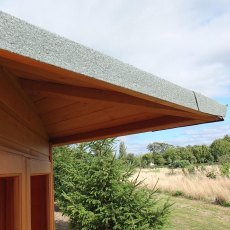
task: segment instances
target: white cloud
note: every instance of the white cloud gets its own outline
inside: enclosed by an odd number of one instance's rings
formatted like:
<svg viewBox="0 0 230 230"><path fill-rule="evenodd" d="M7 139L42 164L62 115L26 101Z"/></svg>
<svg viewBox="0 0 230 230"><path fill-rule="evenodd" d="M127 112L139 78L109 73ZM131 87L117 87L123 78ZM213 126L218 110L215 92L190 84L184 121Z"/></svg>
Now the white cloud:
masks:
<svg viewBox="0 0 230 230"><path fill-rule="evenodd" d="M226 135L230 135L230 124L227 120L226 122L208 124L199 126L189 127L181 129L179 135L176 135L170 139L169 139L168 143L175 145L182 146L202 144L208 145L212 143L215 139L223 138Z"/></svg>

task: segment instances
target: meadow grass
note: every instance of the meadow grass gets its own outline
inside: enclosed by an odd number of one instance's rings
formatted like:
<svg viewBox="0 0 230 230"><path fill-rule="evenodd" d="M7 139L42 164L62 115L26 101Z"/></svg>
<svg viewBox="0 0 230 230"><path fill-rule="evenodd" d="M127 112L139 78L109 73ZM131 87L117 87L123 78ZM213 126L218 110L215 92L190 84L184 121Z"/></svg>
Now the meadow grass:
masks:
<svg viewBox="0 0 230 230"><path fill-rule="evenodd" d="M144 180L144 184L150 189L152 189L156 186L159 191L166 192L175 195L182 195L193 199L209 201L209 202L218 203L222 205L227 204L225 205L230 205L230 179L224 177L218 176L218 169L215 167L210 170L216 170L217 175L216 179L207 178L206 174L209 169L208 167L205 172L197 171L193 174L185 174L179 169L174 171L172 175L170 170L165 168L159 169L143 169L140 174L138 180Z"/></svg>
<svg viewBox="0 0 230 230"><path fill-rule="evenodd" d="M190 200L182 197L170 197L170 201L174 203L171 209L171 215L169 220L169 224L165 228L165 230L222 230L230 230L230 208L211 204L203 201L194 200ZM159 194L163 199L168 196L164 194Z"/></svg>

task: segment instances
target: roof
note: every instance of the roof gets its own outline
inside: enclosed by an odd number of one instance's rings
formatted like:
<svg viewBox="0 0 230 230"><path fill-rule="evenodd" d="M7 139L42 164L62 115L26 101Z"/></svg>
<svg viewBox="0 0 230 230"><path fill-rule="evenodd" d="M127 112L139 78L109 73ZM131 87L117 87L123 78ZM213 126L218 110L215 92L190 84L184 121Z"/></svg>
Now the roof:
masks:
<svg viewBox="0 0 230 230"><path fill-rule="evenodd" d="M117 103L117 109L119 109L118 103L125 105L124 101L129 101L129 105L131 104L148 108L153 107L157 104L173 111L172 114L166 112L164 115L172 116L172 115L183 118L183 116L175 114L175 110L189 114L191 120L193 113L195 121L183 125L189 125L222 120L226 113L227 107L218 103L211 99L193 91L191 91L165 80L108 56L62 37L39 28L19 19L0 11L0 64L10 69L13 74L21 79L21 84L31 97L36 94L31 91L38 92L44 91L43 88L47 89L46 93L50 95L52 94L57 96L57 90L58 84L63 86L70 87L61 94L67 100L66 96L73 97L69 95L71 90L76 93L82 91L81 98L87 97L91 92L94 96L90 97L93 101L95 95L98 95L98 100L102 101L101 95L110 102ZM74 135L83 132L76 129L70 133L66 132L64 136ZM142 131L137 129L130 132L122 132L122 126L117 134L127 134ZM153 125L148 125L144 131L153 130ZM167 125L161 128L163 129L172 127ZM150 120L148 116L142 120ZM91 90L88 94L86 90ZM55 138L51 134L51 139ZM62 137L53 135L57 138ZM108 92L110 96L107 99ZM130 124L133 122L131 118Z"/></svg>

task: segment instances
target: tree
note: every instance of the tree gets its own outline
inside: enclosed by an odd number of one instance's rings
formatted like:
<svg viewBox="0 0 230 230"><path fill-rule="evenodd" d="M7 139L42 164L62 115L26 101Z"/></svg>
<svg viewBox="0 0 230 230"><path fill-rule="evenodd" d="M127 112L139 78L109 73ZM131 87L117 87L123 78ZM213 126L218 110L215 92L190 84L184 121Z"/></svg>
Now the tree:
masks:
<svg viewBox="0 0 230 230"><path fill-rule="evenodd" d="M210 163L214 161L214 158L210 151L209 147L205 145L196 145L192 147L191 146L191 150L196 159L197 163Z"/></svg>
<svg viewBox="0 0 230 230"><path fill-rule="evenodd" d="M179 153L178 148L170 148L166 150L163 154L164 159L166 160L166 164L169 165L176 161L181 160L181 157Z"/></svg>
<svg viewBox="0 0 230 230"><path fill-rule="evenodd" d="M125 159L127 156L127 152L125 144L123 141L121 141L119 147L119 154L118 158L121 159Z"/></svg>
<svg viewBox="0 0 230 230"><path fill-rule="evenodd" d="M224 140L230 142L230 136L229 135L225 135L223 139Z"/></svg>
<svg viewBox="0 0 230 230"><path fill-rule="evenodd" d="M230 137L226 136L222 139L218 139L213 142L210 147L210 151L213 156L215 161L217 162L220 156L221 157L223 155L230 155L230 141L228 140L229 138Z"/></svg>
<svg viewBox="0 0 230 230"><path fill-rule="evenodd" d="M163 165L167 162L166 161L163 156L162 154L156 153L157 154L153 154L152 159L153 159L153 163L156 165L162 166Z"/></svg>
<svg viewBox="0 0 230 230"><path fill-rule="evenodd" d="M156 142L154 142L150 144L147 147L147 149L152 153L164 153L167 149L174 148L174 146L166 143Z"/></svg>
<svg viewBox="0 0 230 230"><path fill-rule="evenodd" d="M114 229L121 230L125 229L129 230L140 229L162 229L169 213L169 209L171 205L167 202L163 204L157 201L155 191L151 192L138 186L141 184L137 179L129 180L135 171L135 167L128 165L123 159L118 159L112 154L108 154L108 149L113 150L112 142L104 140L85 144L81 150L78 149L79 146L73 149L66 148L62 149L56 148L54 152L54 163L55 179L61 183L55 183L57 192L56 198L59 207L63 213L70 217L71 228L77 230L110 230ZM61 150L68 151L69 155L62 154ZM95 149L99 152L101 154L95 154ZM102 149L98 150L99 145ZM80 154L78 153L83 150Z"/></svg>
<svg viewBox="0 0 230 230"><path fill-rule="evenodd" d="M179 155L181 160L183 160L187 161L191 164L193 164L197 162L196 158L193 154L191 150L191 147L178 147L175 149L178 155Z"/></svg>
<svg viewBox="0 0 230 230"><path fill-rule="evenodd" d="M145 153L147 154L143 154L141 157L141 166L144 167L148 167L152 162L153 164L153 157L151 153Z"/></svg>
<svg viewBox="0 0 230 230"><path fill-rule="evenodd" d="M134 163L138 163L136 162L135 161L135 157L133 153L128 153L126 159L127 162L133 164Z"/></svg>

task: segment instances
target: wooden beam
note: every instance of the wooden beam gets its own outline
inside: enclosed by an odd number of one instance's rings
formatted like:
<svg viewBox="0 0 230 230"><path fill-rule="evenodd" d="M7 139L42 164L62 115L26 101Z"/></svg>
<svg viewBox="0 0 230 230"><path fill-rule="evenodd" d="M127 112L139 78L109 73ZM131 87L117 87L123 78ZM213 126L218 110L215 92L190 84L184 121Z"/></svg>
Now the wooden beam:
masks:
<svg viewBox="0 0 230 230"><path fill-rule="evenodd" d="M107 128L95 130L90 132L82 133L78 133L73 135L60 137L55 137L50 139L50 142L54 145L67 144L81 142L89 141L97 139L102 139L110 137L115 137L123 135L127 135L129 134L143 132L160 130L164 129L184 126L194 124L202 123L202 121L189 119L190 118L181 118L173 116L165 116L157 119L143 120L145 121L135 122L131 123Z"/></svg>
<svg viewBox="0 0 230 230"><path fill-rule="evenodd" d="M60 97L75 98L78 100L90 102L94 101L106 102L118 104L124 104L132 106L138 106L144 108L150 112L157 114L170 115L189 118L194 118L205 121L208 121L214 117L203 113L200 114L188 112L176 109L175 108L162 105L149 101L148 101L118 92L99 89L90 88L73 86L54 83L45 82L29 80L22 79L21 84L24 89L30 93L40 93L45 95L60 96Z"/></svg>

